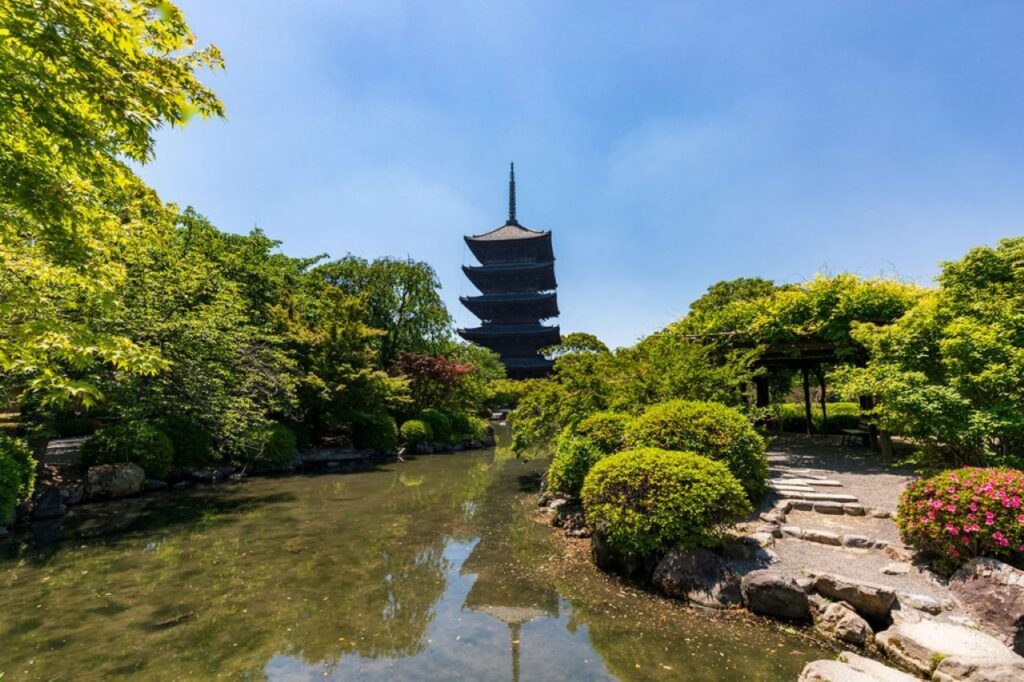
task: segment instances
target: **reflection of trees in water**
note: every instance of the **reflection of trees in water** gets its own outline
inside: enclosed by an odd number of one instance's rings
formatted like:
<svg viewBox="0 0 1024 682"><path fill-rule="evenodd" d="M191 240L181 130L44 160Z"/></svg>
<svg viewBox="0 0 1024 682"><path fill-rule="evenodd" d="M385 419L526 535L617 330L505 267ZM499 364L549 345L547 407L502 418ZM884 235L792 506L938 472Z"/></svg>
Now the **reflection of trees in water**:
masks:
<svg viewBox="0 0 1024 682"><path fill-rule="evenodd" d="M433 617L433 607L442 594L446 585L445 573L449 564L444 555L444 538L435 538L432 543L410 555L403 546L400 552L385 550L382 565L385 574L371 597L371 605L379 604L376 631L366 640L359 642L354 651L369 658L408 656L422 651L426 644L426 631Z"/></svg>
<svg viewBox="0 0 1024 682"><path fill-rule="evenodd" d="M156 678L171 674L194 678L259 674L267 660L279 652L309 661L328 661L353 651L368 657L412 655L422 650L434 605L445 589L444 539L466 529L462 506L478 497L489 470L487 453L471 453L397 466L394 471L338 477L255 480L245 486L153 500L127 534L110 536L64 551L58 547L25 552L0 568L9 615L0 626L5 661L35 661L34 672L42 677L72 677L85 666L99 676L131 671ZM49 652L47 642L61 642L61 654ZM156 624L186 616L171 626Z"/></svg>

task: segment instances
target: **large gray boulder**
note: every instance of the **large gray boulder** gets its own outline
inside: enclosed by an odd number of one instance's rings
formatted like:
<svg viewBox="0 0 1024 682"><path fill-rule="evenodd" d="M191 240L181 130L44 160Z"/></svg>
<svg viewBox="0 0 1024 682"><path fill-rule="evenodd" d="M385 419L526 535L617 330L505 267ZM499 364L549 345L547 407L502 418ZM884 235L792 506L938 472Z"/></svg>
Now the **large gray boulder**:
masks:
<svg viewBox="0 0 1024 682"><path fill-rule="evenodd" d="M888 655L906 667L935 680L971 680L977 682L993 682L1024 679L1024 658L1016 654L997 639L985 633L950 623L931 620L922 620L918 622L903 622L876 635L876 644Z"/></svg>
<svg viewBox="0 0 1024 682"><path fill-rule="evenodd" d="M763 615L794 621L807 621L811 618L807 592L793 577L767 570L751 571L743 577L741 585L744 602L750 611Z"/></svg>
<svg viewBox="0 0 1024 682"><path fill-rule="evenodd" d="M138 494L143 490L145 482L145 474L142 468L133 463L117 463L90 467L87 473L87 493L89 498L118 498Z"/></svg>
<svg viewBox="0 0 1024 682"><path fill-rule="evenodd" d="M702 606L712 608L724 608L737 607L742 604L742 598L739 578L724 562L719 556L705 549L674 550L667 555L655 566L652 581L656 587L668 596Z"/></svg>
<svg viewBox="0 0 1024 682"><path fill-rule="evenodd" d="M862 582L831 574L819 574L815 576L814 587L815 591L824 596L837 601L845 601L860 613L870 618L881 620L887 619L896 599L896 593L888 587L871 583Z"/></svg>
<svg viewBox="0 0 1024 682"><path fill-rule="evenodd" d="M1024 572L995 559L989 558L975 558L955 573L950 580L949 588L965 609L983 628L1000 639L1019 654L1024 654Z"/></svg>
<svg viewBox="0 0 1024 682"><path fill-rule="evenodd" d="M917 678L873 660L848 652L841 652L837 660L828 659L816 661L806 664L797 682L917 682Z"/></svg>
<svg viewBox="0 0 1024 682"><path fill-rule="evenodd" d="M848 604L844 602L833 602L826 606L816 620L816 626L825 633L841 641L863 647L869 644L873 638L873 632L869 624Z"/></svg>

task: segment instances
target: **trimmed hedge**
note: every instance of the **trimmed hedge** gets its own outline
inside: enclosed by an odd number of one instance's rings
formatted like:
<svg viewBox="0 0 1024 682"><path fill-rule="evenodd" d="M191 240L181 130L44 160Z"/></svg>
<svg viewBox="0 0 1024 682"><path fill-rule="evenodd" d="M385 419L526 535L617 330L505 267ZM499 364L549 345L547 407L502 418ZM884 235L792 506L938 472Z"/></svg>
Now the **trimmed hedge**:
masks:
<svg viewBox="0 0 1024 682"><path fill-rule="evenodd" d="M607 411L592 414L584 419L575 427L574 432L578 435L591 441L604 453L609 454L621 451L626 447L626 433L633 419L629 414Z"/></svg>
<svg viewBox="0 0 1024 682"><path fill-rule="evenodd" d="M450 417L442 411L433 408L429 408L422 411L418 418L430 426L435 441L440 443L447 444L451 443L454 435Z"/></svg>
<svg viewBox="0 0 1024 682"><path fill-rule="evenodd" d="M725 464L688 452L675 452L652 448L641 448L612 455L597 462L586 476L582 489L582 499L588 523L606 534L610 547L628 555L646 557L666 552L677 547L689 548L719 544L722 525L737 517L750 512L751 508L742 487Z"/></svg>
<svg viewBox="0 0 1024 682"><path fill-rule="evenodd" d="M654 405L632 422L626 436L628 447L653 447L668 450L693 452L711 459L724 462L752 499L764 493L769 470L765 454L766 444L745 416L736 410L714 402L675 400Z"/></svg>
<svg viewBox="0 0 1024 682"><path fill-rule="evenodd" d="M414 445L421 442L429 442L433 440L433 434L431 428L426 422L416 419L410 419L403 423L400 430L401 441L408 445Z"/></svg>
<svg viewBox="0 0 1024 682"><path fill-rule="evenodd" d="M388 453L394 451L398 442L398 428L394 418L386 414L368 414L353 424L353 440L358 447L371 449L378 452Z"/></svg>
<svg viewBox="0 0 1024 682"><path fill-rule="evenodd" d="M589 439L574 435L567 430L560 435L555 444L555 452L547 472L547 489L554 493L574 498L579 497L585 477L595 463L607 456L598 445Z"/></svg>
<svg viewBox="0 0 1024 682"><path fill-rule="evenodd" d="M450 422L452 431L452 437L454 441L461 441L467 439L470 435L472 431L471 417L464 412L446 412Z"/></svg>
<svg viewBox="0 0 1024 682"><path fill-rule="evenodd" d="M935 568L949 574L974 557L985 556L997 558L1020 567L1024 567L1024 471L1008 468L965 468L940 473L929 478L912 482L901 494L897 519L903 541L914 548L936 556Z"/></svg>
<svg viewBox="0 0 1024 682"><path fill-rule="evenodd" d="M23 441L0 434L0 526L5 525L13 516L17 504L31 496L35 485L36 463L31 451Z"/></svg>
<svg viewBox="0 0 1024 682"><path fill-rule="evenodd" d="M271 471L284 469L290 466L295 460L297 441L295 434L288 426L280 423L272 423L262 428L257 435L261 447L253 461L254 466L258 470Z"/></svg>
<svg viewBox="0 0 1024 682"><path fill-rule="evenodd" d="M160 479L167 476L172 466L174 449L171 441L166 434L150 422L140 421L129 421L106 427L84 441L80 449L78 463L84 469L97 465L127 462L135 463L143 469L147 477L153 479Z"/></svg>
<svg viewBox="0 0 1024 682"><path fill-rule="evenodd" d="M157 420L156 425L171 440L173 451L173 467L177 469L205 466L214 462L215 458L212 448L212 440L210 434L192 418L178 415L168 415Z"/></svg>
<svg viewBox="0 0 1024 682"><path fill-rule="evenodd" d="M820 433L824 432L835 434L840 433L845 429L853 429L858 428L862 418L859 404L852 402L827 403L828 426L826 431L822 426L823 422L820 404L812 404L812 425L815 432ZM780 421L781 430L789 432L804 432L806 428L805 406L801 404L785 403L775 406L775 412Z"/></svg>

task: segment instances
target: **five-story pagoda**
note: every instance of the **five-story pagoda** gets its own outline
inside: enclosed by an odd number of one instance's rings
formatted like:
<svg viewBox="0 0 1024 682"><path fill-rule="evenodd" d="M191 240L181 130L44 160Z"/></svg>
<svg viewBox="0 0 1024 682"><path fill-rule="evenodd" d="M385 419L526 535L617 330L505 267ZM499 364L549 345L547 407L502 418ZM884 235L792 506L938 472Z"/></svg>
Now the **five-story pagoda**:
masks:
<svg viewBox="0 0 1024 682"><path fill-rule="evenodd" d="M463 338L493 350L499 354L510 378L526 378L544 376L550 371L552 363L540 355L539 349L560 343L559 327L542 325L541 321L558 316L551 232L533 230L519 225L516 216L514 164L510 169L509 192L509 217L505 224L487 233L465 237L466 243L481 265L477 266L463 266L463 270L482 295L460 297L461 302L483 322L480 327L458 330Z"/></svg>

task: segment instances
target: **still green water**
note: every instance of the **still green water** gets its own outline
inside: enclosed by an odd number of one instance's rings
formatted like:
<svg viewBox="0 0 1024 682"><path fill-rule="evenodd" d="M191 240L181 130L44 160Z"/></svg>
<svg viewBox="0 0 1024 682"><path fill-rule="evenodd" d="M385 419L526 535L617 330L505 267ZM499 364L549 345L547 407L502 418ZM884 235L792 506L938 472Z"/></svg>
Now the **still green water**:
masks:
<svg viewBox="0 0 1024 682"><path fill-rule="evenodd" d="M577 680L607 679L794 680L806 661L833 655L796 632L751 619L692 611L627 586L594 570L578 544L574 550L537 519L532 494L543 463L518 461L501 449L420 458L359 473L264 479L77 508L63 520L0 544L0 677L4 680L196 679Z"/></svg>

